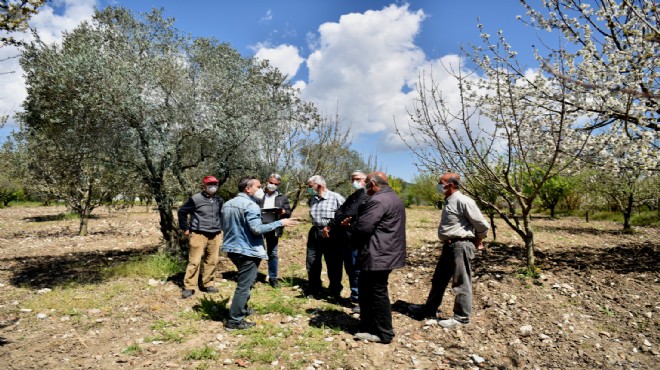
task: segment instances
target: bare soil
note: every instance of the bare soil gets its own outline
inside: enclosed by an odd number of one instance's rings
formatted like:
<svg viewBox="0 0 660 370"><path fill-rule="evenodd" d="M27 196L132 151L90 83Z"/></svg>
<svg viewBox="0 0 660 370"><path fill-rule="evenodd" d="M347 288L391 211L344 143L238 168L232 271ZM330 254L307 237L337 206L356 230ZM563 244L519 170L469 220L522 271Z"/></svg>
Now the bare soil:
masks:
<svg viewBox="0 0 660 370"><path fill-rule="evenodd" d="M433 321L416 320L407 313L408 304L424 302L440 250L435 231L441 212L426 207L408 210L408 266L391 274L390 291L396 337L390 345L353 341L358 320L347 303L301 298L299 287L304 282L305 226L292 230L280 241L280 268L283 285L276 293L265 283L256 284L252 301L257 304L256 327L286 333L273 361L246 353L246 346L260 347L251 331L226 333L221 320L190 319L192 313L199 309L199 292L191 299L180 299L181 274L157 281L131 277L107 279L101 269L156 251L160 243L157 212L140 207L122 211L96 210L86 237L75 236L79 221L60 219L64 207L14 207L0 209L0 368L12 369L129 368L299 368L436 369L452 368L657 369L660 362L660 342L658 326L660 311L660 229L639 227L633 235L620 233L621 225L610 222L588 222L576 218L534 219L538 264L541 276L536 280L518 274L525 262L521 240L503 223L498 223L498 241L487 240L487 249L478 253L474 261L474 315L470 325L451 330L441 328ZM233 292L235 267L222 255L217 284L221 292ZM185 359L190 350L206 346L214 348L219 356L214 359ZM286 303L303 308L303 314L289 315L261 308ZM453 295L449 289L441 308L443 315L452 315ZM157 338L160 326L174 327L179 338ZM299 209L296 216L305 217L305 209ZM321 341L317 348L305 341ZM131 345L141 349L131 354ZM348 296L347 283L342 294ZM259 271L266 273L265 262Z"/></svg>

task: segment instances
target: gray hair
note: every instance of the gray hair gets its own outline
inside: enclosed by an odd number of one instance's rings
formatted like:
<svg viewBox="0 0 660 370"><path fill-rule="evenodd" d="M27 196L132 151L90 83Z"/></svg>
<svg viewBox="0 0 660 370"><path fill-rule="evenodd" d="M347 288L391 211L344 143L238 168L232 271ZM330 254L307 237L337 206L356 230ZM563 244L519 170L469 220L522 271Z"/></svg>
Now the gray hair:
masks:
<svg viewBox="0 0 660 370"><path fill-rule="evenodd" d="M385 186L390 186L386 177L383 177L384 174L381 175L380 173L374 173L372 174L371 175L370 180L380 187Z"/></svg>
<svg viewBox="0 0 660 370"><path fill-rule="evenodd" d="M281 182L282 181L282 177L277 173L272 173L268 178L268 179L272 178L276 179L276 180Z"/></svg>
<svg viewBox="0 0 660 370"><path fill-rule="evenodd" d="M307 182L311 182L314 184L320 185L324 187L324 188L326 187L326 183L324 178L322 176L318 175L313 175L315 176L310 177Z"/></svg>
<svg viewBox="0 0 660 370"><path fill-rule="evenodd" d="M360 176L366 179L367 175L364 171L361 170L357 170L351 173L351 177L358 176Z"/></svg>
<svg viewBox="0 0 660 370"><path fill-rule="evenodd" d="M459 175L455 174L451 174L449 178L448 176L447 183L449 184L453 184L457 190L461 188L461 180Z"/></svg>

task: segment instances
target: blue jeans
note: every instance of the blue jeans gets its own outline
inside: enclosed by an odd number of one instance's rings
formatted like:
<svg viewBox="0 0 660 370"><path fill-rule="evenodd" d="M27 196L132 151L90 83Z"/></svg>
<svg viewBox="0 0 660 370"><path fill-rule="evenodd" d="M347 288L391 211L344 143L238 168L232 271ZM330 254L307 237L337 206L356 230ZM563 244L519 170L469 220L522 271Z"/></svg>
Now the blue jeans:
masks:
<svg viewBox="0 0 660 370"><path fill-rule="evenodd" d="M425 311L429 314L435 316L437 310L441 305L445 290L451 280L452 286L455 293L454 314L454 319L461 322L467 323L471 314L472 306L471 260L474 258L476 249L473 243L469 241L458 241L448 245L444 245L432 279L431 289L425 305Z"/></svg>
<svg viewBox="0 0 660 370"><path fill-rule="evenodd" d="M250 257L236 253L228 253L228 256L235 265L237 269L237 286L230 306L228 323L237 324L243 321L247 313L247 304L250 298L250 291L256 281L259 263L262 259L255 257Z"/></svg>
<svg viewBox="0 0 660 370"><path fill-rule="evenodd" d="M278 274L278 243L279 239L273 231L268 233L264 234L265 239L267 248L268 262L268 272L269 280L277 280Z"/></svg>
<svg viewBox="0 0 660 370"><path fill-rule="evenodd" d="M349 280L349 284L351 292L350 299L352 302L357 303L358 301L358 279L361 271L356 265L356 260L358 253L358 249L353 249L349 246L346 246L344 250L344 267Z"/></svg>

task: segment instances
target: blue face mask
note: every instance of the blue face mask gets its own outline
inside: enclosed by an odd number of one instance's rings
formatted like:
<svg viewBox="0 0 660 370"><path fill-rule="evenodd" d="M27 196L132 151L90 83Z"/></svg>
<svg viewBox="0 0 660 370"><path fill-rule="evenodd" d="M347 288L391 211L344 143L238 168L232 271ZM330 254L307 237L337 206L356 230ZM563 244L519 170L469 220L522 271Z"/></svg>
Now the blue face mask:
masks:
<svg viewBox="0 0 660 370"><path fill-rule="evenodd" d="M447 185L440 184L437 184L437 188L438 192L443 193L445 193L445 189L443 188Z"/></svg>

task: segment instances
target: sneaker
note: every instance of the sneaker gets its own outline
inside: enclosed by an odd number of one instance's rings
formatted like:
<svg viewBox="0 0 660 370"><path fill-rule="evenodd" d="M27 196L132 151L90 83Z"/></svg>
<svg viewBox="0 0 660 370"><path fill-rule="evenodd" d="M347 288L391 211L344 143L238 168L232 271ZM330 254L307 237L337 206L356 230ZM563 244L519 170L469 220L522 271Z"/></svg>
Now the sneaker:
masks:
<svg viewBox="0 0 660 370"><path fill-rule="evenodd" d="M184 299L191 297L194 293L194 290L183 290L181 298L182 297Z"/></svg>
<svg viewBox="0 0 660 370"><path fill-rule="evenodd" d="M360 307L361 306L357 305L355 306L351 309L352 313L356 314L360 314L361 310L360 312Z"/></svg>
<svg viewBox="0 0 660 370"><path fill-rule="evenodd" d="M444 328L446 328L451 329L459 326L463 326L469 324L469 322L462 322L457 320L453 318L448 318L450 319L442 320L438 321L438 324Z"/></svg>
<svg viewBox="0 0 660 370"><path fill-rule="evenodd" d="M215 287L211 286L209 287L205 287L204 290L205 292L210 293L217 293L220 291Z"/></svg>
<svg viewBox="0 0 660 370"><path fill-rule="evenodd" d="M364 340L375 343L380 343L382 342L381 338L375 335L365 332L361 332L356 334L355 333L354 339L357 340Z"/></svg>
<svg viewBox="0 0 660 370"><path fill-rule="evenodd" d="M254 322L247 321L243 320L242 322L236 323L227 322L225 326L225 330L230 331L243 330L248 329L256 325Z"/></svg>
<svg viewBox="0 0 660 370"><path fill-rule="evenodd" d="M411 315L421 318L436 318L436 316L432 314L429 314L427 310L426 309L425 305L420 305L412 304L408 306L408 310Z"/></svg>
<svg viewBox="0 0 660 370"><path fill-rule="evenodd" d="M271 287L276 288L280 287L279 286L279 283L277 279L276 278L274 279L269 279L269 283Z"/></svg>

